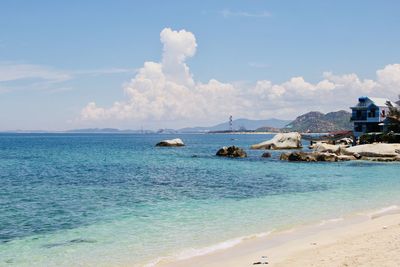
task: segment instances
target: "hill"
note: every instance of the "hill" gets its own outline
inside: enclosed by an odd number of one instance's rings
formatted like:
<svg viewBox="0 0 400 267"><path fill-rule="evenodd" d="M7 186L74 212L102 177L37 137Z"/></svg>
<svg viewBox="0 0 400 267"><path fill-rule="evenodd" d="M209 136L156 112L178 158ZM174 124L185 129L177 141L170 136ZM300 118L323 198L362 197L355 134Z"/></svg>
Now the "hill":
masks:
<svg viewBox="0 0 400 267"><path fill-rule="evenodd" d="M315 112L315 111L304 114L298 117L293 121L287 125L283 130L287 131L310 132L319 133L329 132L343 130L352 130L352 125L350 121L351 113L343 110L335 112L331 112L326 114L319 112Z"/></svg>
<svg viewBox="0 0 400 267"><path fill-rule="evenodd" d="M147 130L122 130L114 128L87 128L83 129L74 129L65 131L65 132L70 133L153 133L153 131Z"/></svg>
<svg viewBox="0 0 400 267"><path fill-rule="evenodd" d="M242 119L237 119L232 121L233 130L241 130L239 129L248 130L255 130L258 128L263 127L282 128L290 122L289 120L282 120L273 118L265 120L254 120L246 119L240 118ZM213 131L222 131L229 130L229 122L225 122L213 126L205 127L192 127L180 129L179 132L186 133L204 132Z"/></svg>

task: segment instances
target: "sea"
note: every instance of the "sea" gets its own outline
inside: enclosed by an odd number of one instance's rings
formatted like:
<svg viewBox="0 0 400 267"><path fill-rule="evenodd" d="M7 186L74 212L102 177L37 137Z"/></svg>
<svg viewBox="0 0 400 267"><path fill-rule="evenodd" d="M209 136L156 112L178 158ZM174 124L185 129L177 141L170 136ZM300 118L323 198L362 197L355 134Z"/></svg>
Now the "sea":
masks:
<svg viewBox="0 0 400 267"><path fill-rule="evenodd" d="M329 219L340 218L359 212L400 205L400 164L361 161L304 163L279 161L279 156L283 151L271 151L272 158L262 158L263 150L249 150L250 145L269 139L273 135L249 134L164 134L34 134L2 133L0 137L0 266L153 266L160 261L188 258L239 244L248 237L264 236L271 232ZM245 148L249 157L236 159L216 157L215 153L221 146L233 145ZM158 140L180 138L186 143L185 147L154 147Z"/></svg>

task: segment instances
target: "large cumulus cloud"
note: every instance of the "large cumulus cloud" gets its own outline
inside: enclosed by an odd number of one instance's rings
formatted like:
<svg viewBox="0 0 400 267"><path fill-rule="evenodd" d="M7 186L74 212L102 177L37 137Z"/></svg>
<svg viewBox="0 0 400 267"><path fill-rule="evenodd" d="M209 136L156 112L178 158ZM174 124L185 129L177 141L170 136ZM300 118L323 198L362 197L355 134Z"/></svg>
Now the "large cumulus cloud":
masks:
<svg viewBox="0 0 400 267"><path fill-rule="evenodd" d="M95 102L88 103L81 111L81 120L86 121L127 120L134 122L153 121L159 121L175 122L172 127L183 125L194 121L198 123L215 122L225 119L231 114L237 117L264 118L271 117L281 117L288 118L297 116L302 112L313 110L328 111L340 109L347 109L361 95L395 98L399 92L400 84L400 64L391 64L377 71L375 80L369 79L362 79L355 74L336 75L330 72L323 73L321 80L315 83L307 82L302 76L294 77L283 83L275 84L271 81L265 80L258 81L254 84L245 84L225 83L212 79L206 83L194 80L189 68L186 63L187 59L195 55L197 47L196 38L192 33L184 30L176 31L166 28L160 32L160 39L163 45L163 50L161 62L145 62L131 81L125 86L126 100L116 102L110 107L98 107Z"/></svg>

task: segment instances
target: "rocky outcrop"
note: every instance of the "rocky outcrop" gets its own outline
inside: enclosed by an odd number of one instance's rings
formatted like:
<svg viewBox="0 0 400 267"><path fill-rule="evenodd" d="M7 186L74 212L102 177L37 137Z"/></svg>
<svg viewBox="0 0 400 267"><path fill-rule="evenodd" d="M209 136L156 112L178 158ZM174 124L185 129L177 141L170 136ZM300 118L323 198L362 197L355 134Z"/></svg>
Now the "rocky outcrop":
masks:
<svg viewBox="0 0 400 267"><path fill-rule="evenodd" d="M400 144L393 144L379 143L360 145L351 147L347 147L344 145L333 145L322 143L316 143L310 147L315 150L312 152L295 152L281 155L281 160L298 161L335 161L358 160L363 160L387 162L400 161Z"/></svg>
<svg viewBox="0 0 400 267"><path fill-rule="evenodd" d="M163 140L160 142L156 144L156 146L165 147L178 147L186 145L183 142L180 138L176 138L176 139L167 140Z"/></svg>
<svg viewBox="0 0 400 267"><path fill-rule="evenodd" d="M281 160L294 161L315 162L319 161L334 162L340 160L338 156L336 154L330 153L310 152L305 152L297 151L295 152L287 153L283 153L280 158Z"/></svg>
<svg viewBox="0 0 400 267"><path fill-rule="evenodd" d="M217 151L216 156L227 157L238 158L236 157L242 158L247 157L247 153L242 149L238 147L234 146L229 146L231 147L223 147Z"/></svg>
<svg viewBox="0 0 400 267"><path fill-rule="evenodd" d="M280 133L276 134L273 138L267 141L257 144L251 146L252 149L270 149L274 150L279 149L296 149L301 148L301 135L297 132L291 132L289 133Z"/></svg>
<svg viewBox="0 0 400 267"><path fill-rule="evenodd" d="M324 143L320 143L318 142L308 147L311 149L312 149L317 152L324 152L331 153L340 154L341 149L347 147L346 145L335 145Z"/></svg>
<svg viewBox="0 0 400 267"><path fill-rule="evenodd" d="M341 149L341 153L345 155L348 155L355 156L358 158L366 158L364 159L373 158L389 158L400 157L400 144L373 143L375 144L368 144L355 146Z"/></svg>

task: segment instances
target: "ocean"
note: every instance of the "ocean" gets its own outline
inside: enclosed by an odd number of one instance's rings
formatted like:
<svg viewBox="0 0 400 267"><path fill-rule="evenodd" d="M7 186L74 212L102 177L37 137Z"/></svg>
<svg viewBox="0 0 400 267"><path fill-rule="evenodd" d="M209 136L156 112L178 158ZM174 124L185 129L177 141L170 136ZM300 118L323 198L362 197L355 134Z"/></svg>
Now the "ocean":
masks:
<svg viewBox="0 0 400 267"><path fill-rule="evenodd" d="M400 163L377 163L360 161L329 163L292 163L280 161L279 156L282 151L272 151L272 158L261 158L262 150L248 150L250 145L269 139L272 135L186 134L173 135L109 134L14 134L2 133L0 140L0 266L150 266L162 259L188 258L240 243L245 237L266 235L271 232L328 219L338 218L361 211L372 210L400 204ZM214 153L224 145L236 145L247 149L248 157L241 159L217 158ZM175 148L154 147L158 141L177 137L183 139L187 146Z"/></svg>

